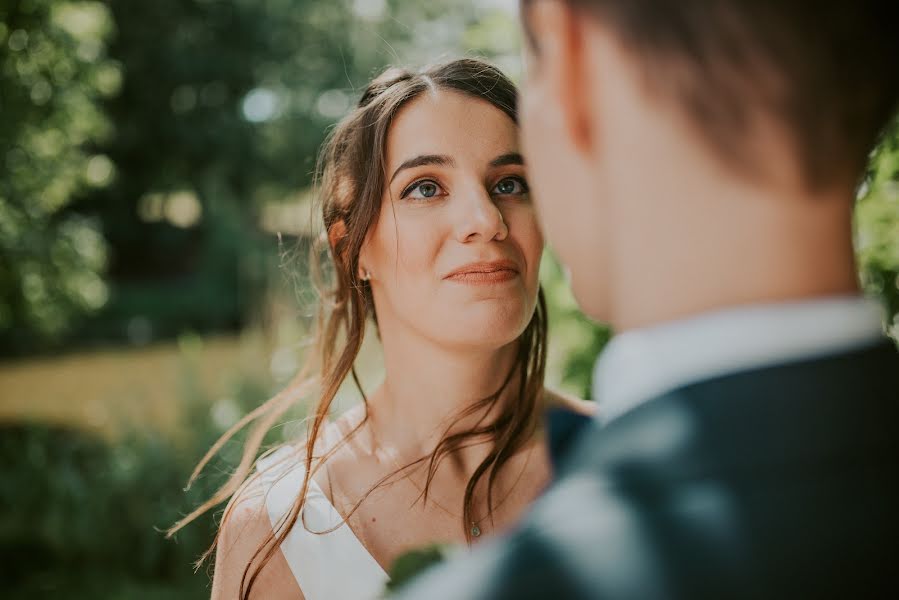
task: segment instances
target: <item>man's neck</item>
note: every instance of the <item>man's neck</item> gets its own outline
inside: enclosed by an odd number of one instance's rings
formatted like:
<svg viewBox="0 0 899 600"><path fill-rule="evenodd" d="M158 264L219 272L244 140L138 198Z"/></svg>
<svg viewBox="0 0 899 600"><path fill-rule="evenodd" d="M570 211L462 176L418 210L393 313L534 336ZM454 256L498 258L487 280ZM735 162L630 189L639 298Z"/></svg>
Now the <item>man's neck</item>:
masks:
<svg viewBox="0 0 899 600"><path fill-rule="evenodd" d="M623 207L615 237L615 253L610 287L612 320L617 332L736 306L859 293L851 230L851 201L841 197L814 197L780 196L726 181L693 183L669 182L667 197L661 189L648 192L661 199L655 203L657 213L651 216Z"/></svg>
<svg viewBox="0 0 899 600"><path fill-rule="evenodd" d="M618 332L733 306L851 293L858 291L851 232L853 196L853 182L838 183L825 190L810 188L799 171L793 141L785 135L779 123L758 114L750 123L752 138L747 160L739 163L721 157L685 120L677 108L644 92L638 85L603 86L599 90L604 128L598 139L595 205L604 207L597 219L604 223L602 247L610 261L608 280L600 291L603 301L596 303Z"/></svg>

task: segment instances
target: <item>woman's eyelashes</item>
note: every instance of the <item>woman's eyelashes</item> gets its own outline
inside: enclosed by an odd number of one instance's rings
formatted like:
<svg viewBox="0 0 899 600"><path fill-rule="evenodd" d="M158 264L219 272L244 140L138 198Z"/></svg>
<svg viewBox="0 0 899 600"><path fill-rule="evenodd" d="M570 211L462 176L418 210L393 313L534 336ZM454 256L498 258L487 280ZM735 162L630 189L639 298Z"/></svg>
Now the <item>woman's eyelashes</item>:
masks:
<svg viewBox="0 0 899 600"><path fill-rule="evenodd" d="M442 197L449 195L442 185L438 183L433 179L427 178L418 180L403 189L400 195L400 199L409 199L425 201ZM508 197L513 196L526 197L530 191L525 179L520 176L507 176L499 180L490 191L490 196Z"/></svg>
<svg viewBox="0 0 899 600"><path fill-rule="evenodd" d="M401 199L410 198L424 200L430 199L446 195L446 193L438 183L430 179L423 179L415 182L404 189L400 196Z"/></svg>
<svg viewBox="0 0 899 600"><path fill-rule="evenodd" d="M511 176L501 179L494 187L491 194L502 196L510 196L512 195L523 196L528 194L529 190L527 183L523 177L519 176Z"/></svg>

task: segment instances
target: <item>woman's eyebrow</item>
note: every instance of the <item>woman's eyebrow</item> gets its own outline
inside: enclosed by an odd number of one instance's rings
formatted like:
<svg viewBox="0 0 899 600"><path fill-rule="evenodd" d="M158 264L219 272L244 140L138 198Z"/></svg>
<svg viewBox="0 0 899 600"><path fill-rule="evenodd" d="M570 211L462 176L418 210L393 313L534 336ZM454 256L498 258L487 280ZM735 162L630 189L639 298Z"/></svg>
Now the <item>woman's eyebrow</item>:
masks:
<svg viewBox="0 0 899 600"><path fill-rule="evenodd" d="M497 157L490 162L490 167L498 167L510 165L517 165L524 166L524 161L522 155L516 152L511 153L507 153Z"/></svg>
<svg viewBox="0 0 899 600"><path fill-rule="evenodd" d="M390 180L391 184L401 171L412 168L427 165L433 165L455 167L455 162L452 157L445 155L420 155L403 162L396 170Z"/></svg>

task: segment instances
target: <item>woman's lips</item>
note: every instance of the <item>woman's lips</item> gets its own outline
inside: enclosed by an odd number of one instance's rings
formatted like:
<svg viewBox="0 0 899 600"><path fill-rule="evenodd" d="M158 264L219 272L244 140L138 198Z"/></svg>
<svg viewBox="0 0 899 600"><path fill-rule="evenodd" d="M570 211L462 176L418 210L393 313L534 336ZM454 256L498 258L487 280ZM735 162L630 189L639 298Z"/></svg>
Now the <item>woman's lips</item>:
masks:
<svg viewBox="0 0 899 600"><path fill-rule="evenodd" d="M472 284L493 284L506 282L518 277L519 273L515 265L510 261L496 261L492 262L472 263L464 266L454 271L445 277L445 279L461 283Z"/></svg>
<svg viewBox="0 0 899 600"><path fill-rule="evenodd" d="M455 274L446 279L462 283L475 284L488 284L505 282L518 277L517 271L505 269L487 272L468 272Z"/></svg>

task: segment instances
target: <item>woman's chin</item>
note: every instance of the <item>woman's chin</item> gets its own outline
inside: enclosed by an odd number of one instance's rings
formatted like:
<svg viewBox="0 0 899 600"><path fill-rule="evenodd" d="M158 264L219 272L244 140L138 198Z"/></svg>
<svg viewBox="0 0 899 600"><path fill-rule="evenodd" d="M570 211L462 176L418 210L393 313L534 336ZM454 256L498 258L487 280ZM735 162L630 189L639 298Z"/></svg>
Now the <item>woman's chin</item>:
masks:
<svg viewBox="0 0 899 600"><path fill-rule="evenodd" d="M441 323L443 331L441 336L449 345L488 350L496 350L510 344L520 337L530 321L530 315L526 315L523 309L518 311L500 311L493 314L483 315L479 318L468 318L446 319Z"/></svg>

